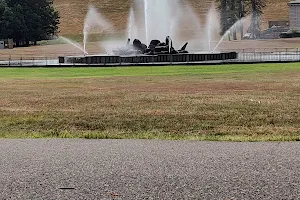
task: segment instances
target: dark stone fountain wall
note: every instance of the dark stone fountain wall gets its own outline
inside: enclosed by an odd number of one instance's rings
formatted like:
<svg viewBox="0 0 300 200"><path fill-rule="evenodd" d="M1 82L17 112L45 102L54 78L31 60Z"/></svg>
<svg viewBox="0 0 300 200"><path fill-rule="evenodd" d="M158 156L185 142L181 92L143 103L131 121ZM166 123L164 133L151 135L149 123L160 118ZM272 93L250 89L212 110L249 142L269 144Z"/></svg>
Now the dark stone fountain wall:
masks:
<svg viewBox="0 0 300 200"><path fill-rule="evenodd" d="M127 56L121 56L99 55L95 55L79 57L78 56L62 57L58 58L60 63L71 64L77 64L100 65L126 65L149 64L182 64L195 63L199 63L207 61L221 61L235 59L237 58L237 52L229 52L227 53L219 53L197 54L175 54L153 55L149 55Z"/></svg>

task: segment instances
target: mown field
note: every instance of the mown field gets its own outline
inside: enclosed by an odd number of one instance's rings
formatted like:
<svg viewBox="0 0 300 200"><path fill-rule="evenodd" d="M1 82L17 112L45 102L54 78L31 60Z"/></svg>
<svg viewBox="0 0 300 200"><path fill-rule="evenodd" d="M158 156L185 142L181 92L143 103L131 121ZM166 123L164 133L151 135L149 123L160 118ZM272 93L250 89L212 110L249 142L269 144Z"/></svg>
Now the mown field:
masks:
<svg viewBox="0 0 300 200"><path fill-rule="evenodd" d="M286 64L225 65L217 66L187 66L153 67L99 68L0 68L0 138L38 138L42 137L83 138L117 138L164 139L216 140L229 141L291 141L300 140L300 68L298 63Z"/></svg>

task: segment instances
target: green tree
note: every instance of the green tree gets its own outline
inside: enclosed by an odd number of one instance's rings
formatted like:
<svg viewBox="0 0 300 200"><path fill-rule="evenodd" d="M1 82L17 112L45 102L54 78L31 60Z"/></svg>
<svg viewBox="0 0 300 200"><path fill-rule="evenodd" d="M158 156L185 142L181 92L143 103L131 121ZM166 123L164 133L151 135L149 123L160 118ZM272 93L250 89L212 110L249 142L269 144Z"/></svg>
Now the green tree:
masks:
<svg viewBox="0 0 300 200"><path fill-rule="evenodd" d="M252 34L250 34L253 39L259 38L260 28L260 18L263 13L263 9L266 5L266 0L216 0L219 6L218 7L221 17L221 35L225 34L231 27L232 36L233 34L233 39L237 39L236 36L236 27L232 27L237 21L250 14L251 16L251 22L248 31ZM240 30L241 36L242 38L244 33L243 29L244 29L242 22L240 25Z"/></svg>
<svg viewBox="0 0 300 200"><path fill-rule="evenodd" d="M5 15L0 12L0 17L3 18L5 17L9 19L3 21L3 23L7 23L11 24L11 29L1 29L0 31L0 35L4 35L9 38L13 38L17 46L22 45L28 45L32 43L36 44L37 41L48 39L57 34L59 22L59 16L58 12L54 9L52 0L1 0L7 9L7 14ZM7 31L11 30L13 31Z"/></svg>
<svg viewBox="0 0 300 200"><path fill-rule="evenodd" d="M239 15L237 7L238 0L217 0L218 5L219 4L218 8L220 12L221 20L221 35L223 35L228 31L230 30L232 34L234 40L238 39L237 38L236 34L236 30L233 26L239 19ZM230 35L228 35L229 37L229 41L230 39Z"/></svg>
<svg viewBox="0 0 300 200"><path fill-rule="evenodd" d="M229 11L228 9L229 15L229 28L231 28L231 32L233 37L233 40L237 40L237 35L236 26L234 26L237 21L239 20L239 16L237 6L237 0L229 0Z"/></svg>
<svg viewBox="0 0 300 200"><path fill-rule="evenodd" d="M13 38L16 44L16 46L20 46L20 44L23 44L25 40L25 33L30 31L27 29L26 22L23 7L19 4L17 4L12 7L11 7L13 14L13 23L12 21L13 27L13 34L9 37L12 38Z"/></svg>
<svg viewBox="0 0 300 200"><path fill-rule="evenodd" d="M221 30L220 35L224 35L226 32L230 27L229 28L228 18L228 14L227 10L228 12L227 6L228 8L227 2L228 4L227 0L217 0L217 1L219 4L218 9L220 13Z"/></svg>
<svg viewBox="0 0 300 200"><path fill-rule="evenodd" d="M251 21L250 26L248 31L250 32L250 38L252 39L256 39L260 37L260 30L261 32L260 25L260 18L263 13L263 9L266 5L266 1L264 0L249 0L249 4L251 15Z"/></svg>
<svg viewBox="0 0 300 200"><path fill-rule="evenodd" d="M14 17L13 14L12 10L8 7L6 2L4 0L0 0L0 38L5 39L3 38L7 38L13 34L13 25L12 27L13 17Z"/></svg>
<svg viewBox="0 0 300 200"><path fill-rule="evenodd" d="M245 5L245 1L243 0L239 0L238 3L238 9L239 19L241 19L245 17L246 16ZM244 33L244 26L242 22L241 21L240 28L241 40L243 39Z"/></svg>

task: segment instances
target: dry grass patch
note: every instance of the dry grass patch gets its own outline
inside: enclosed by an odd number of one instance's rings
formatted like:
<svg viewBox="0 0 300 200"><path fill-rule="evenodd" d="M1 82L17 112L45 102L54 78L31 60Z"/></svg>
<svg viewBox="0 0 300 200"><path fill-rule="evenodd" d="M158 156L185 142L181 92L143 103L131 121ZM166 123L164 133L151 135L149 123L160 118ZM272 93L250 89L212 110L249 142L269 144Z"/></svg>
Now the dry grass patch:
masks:
<svg viewBox="0 0 300 200"><path fill-rule="evenodd" d="M299 102L300 86L299 72L287 73L281 73L267 74L260 79L253 80L253 76L234 74L235 78L220 75L210 79L204 77L192 75L164 76L148 76L93 78L28 79L0 79L0 137L71 137L94 138L143 138L176 139L225 140L243 141L278 140L300 140L300 106Z"/></svg>

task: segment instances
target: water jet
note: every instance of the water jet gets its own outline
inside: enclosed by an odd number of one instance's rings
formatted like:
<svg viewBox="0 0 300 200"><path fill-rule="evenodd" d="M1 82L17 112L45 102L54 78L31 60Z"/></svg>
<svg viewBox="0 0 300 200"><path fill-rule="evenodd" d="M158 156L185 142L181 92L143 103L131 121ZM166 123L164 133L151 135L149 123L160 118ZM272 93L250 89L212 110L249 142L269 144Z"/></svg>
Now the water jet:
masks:
<svg viewBox="0 0 300 200"><path fill-rule="evenodd" d="M214 33L218 32L218 27L215 21L218 20L216 9L212 6L208 13L206 24L206 28L203 27L199 18L187 2L179 0L134 0L133 4L129 12L127 27L127 37L121 45L119 41L108 41L101 44L107 53L96 55L88 55L86 44L88 40L88 36L95 28L99 31L106 31L114 29L110 22L92 6L90 6L85 20L84 31L83 50L84 56L74 56L60 57L60 63L69 63L105 65L158 64L174 64L179 63L183 64L233 59L237 59L237 53L233 52L221 53L214 53L223 39L222 38L213 50L212 42Z"/></svg>

